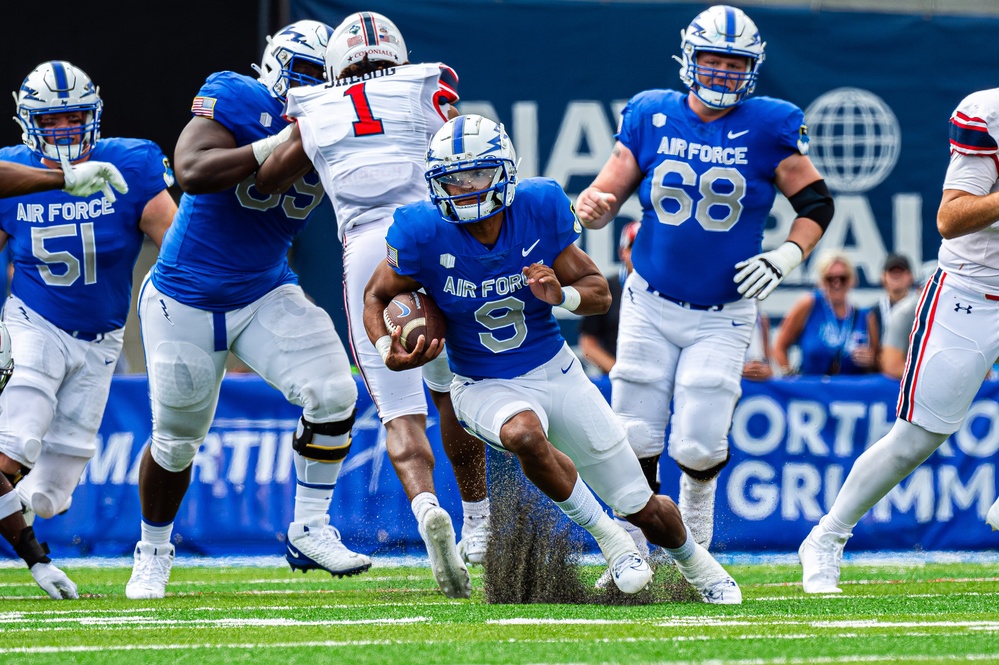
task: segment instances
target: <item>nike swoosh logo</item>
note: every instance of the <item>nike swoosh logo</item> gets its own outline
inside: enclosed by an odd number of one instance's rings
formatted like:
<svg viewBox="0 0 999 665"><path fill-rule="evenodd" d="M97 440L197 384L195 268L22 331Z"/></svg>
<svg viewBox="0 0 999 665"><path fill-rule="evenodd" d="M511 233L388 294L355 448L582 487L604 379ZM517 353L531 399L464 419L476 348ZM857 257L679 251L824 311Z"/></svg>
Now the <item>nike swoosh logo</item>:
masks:
<svg viewBox="0 0 999 665"><path fill-rule="evenodd" d="M743 322L731 321L731 325L734 327L738 327L748 325L746 322Z"/></svg>
<svg viewBox="0 0 999 665"><path fill-rule="evenodd" d="M744 135L748 133L749 130L744 130L739 132L735 132L729 131L727 136L729 140L735 139Z"/></svg>
<svg viewBox="0 0 999 665"><path fill-rule="evenodd" d="M115 361L112 359L105 359L104 362L105 365L109 365L113 363Z"/></svg>
<svg viewBox="0 0 999 665"><path fill-rule="evenodd" d="M560 370L564 374L566 374L570 370L573 365L575 361L575 357L566 368Z"/></svg>
<svg viewBox="0 0 999 665"><path fill-rule="evenodd" d="M537 239L531 246L527 248L522 250L522 255L523 257L527 257L538 243L540 242L540 239Z"/></svg>
<svg viewBox="0 0 999 665"><path fill-rule="evenodd" d="M411 312L410 308L405 305L397 300L393 300L392 304L396 305L400 310L400 316L405 317L409 316Z"/></svg>

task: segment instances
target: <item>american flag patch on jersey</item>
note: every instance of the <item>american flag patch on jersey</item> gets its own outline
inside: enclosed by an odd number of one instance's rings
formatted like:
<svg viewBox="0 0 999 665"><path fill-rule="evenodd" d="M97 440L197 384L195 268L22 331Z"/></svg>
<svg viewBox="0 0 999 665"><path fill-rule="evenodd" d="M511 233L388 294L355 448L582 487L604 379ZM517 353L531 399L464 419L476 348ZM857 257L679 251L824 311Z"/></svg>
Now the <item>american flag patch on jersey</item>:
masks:
<svg viewBox="0 0 999 665"><path fill-rule="evenodd" d="M217 100L214 98L198 96L194 98L191 109L192 114L205 117L212 119L214 118L214 108Z"/></svg>
<svg viewBox="0 0 999 665"><path fill-rule="evenodd" d="M399 268L398 261L398 250L390 245L387 244L387 260L390 265L396 268Z"/></svg>

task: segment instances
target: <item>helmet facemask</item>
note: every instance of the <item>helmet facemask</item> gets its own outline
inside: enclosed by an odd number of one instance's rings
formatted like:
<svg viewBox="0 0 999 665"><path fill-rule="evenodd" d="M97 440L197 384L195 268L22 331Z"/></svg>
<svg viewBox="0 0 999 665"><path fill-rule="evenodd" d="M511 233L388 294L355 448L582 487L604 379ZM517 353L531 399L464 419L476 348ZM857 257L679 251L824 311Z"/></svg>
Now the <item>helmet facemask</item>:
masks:
<svg viewBox="0 0 999 665"><path fill-rule="evenodd" d="M680 78L699 100L711 109L724 109L738 105L754 91L760 67L765 59L764 47L755 24L739 9L720 5L709 8L697 16L686 30L681 32L681 56L673 56L680 65ZM746 58L745 70L721 69L698 64L698 57L702 54L715 54L721 56Z"/></svg>
<svg viewBox="0 0 999 665"><path fill-rule="evenodd" d="M66 156L70 161L76 161L86 156L95 146L100 136L100 122L103 105L99 95L99 90L82 70L65 61L50 61L39 66L26 77L18 91L14 93L17 114L14 119L22 129L22 141L38 156L56 161ZM38 121L45 115L79 113L83 120L77 125L58 127L49 127Z"/></svg>
<svg viewBox="0 0 999 665"><path fill-rule="evenodd" d="M285 100L289 89L296 85L307 86L322 83L322 79L295 70L297 66L306 63L314 66L320 71L325 71L324 55L332 30L329 26L317 21L303 20L291 24L274 35L267 37L267 42L260 65L251 65L258 74L258 80L266 86L274 97Z"/></svg>
<svg viewBox="0 0 999 665"><path fill-rule="evenodd" d="M430 188L430 198L446 221L461 224L482 221L513 203L517 182L517 158L510 139L502 125L477 115L456 117L448 122L432 137L428 153L426 177Z"/></svg>

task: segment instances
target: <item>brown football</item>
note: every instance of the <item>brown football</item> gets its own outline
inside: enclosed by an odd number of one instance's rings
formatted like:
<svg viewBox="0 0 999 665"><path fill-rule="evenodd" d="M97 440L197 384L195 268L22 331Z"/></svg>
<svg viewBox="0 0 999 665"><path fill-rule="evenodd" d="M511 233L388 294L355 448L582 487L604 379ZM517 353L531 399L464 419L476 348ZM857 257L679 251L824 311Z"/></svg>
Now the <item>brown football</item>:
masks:
<svg viewBox="0 0 999 665"><path fill-rule="evenodd" d="M395 296L384 310L383 316L389 332L393 334L397 327L402 327L401 342L407 351L412 351L418 342L420 335L426 336L426 347L435 339L444 339L446 326L444 316L435 302L426 294L414 291L401 293Z"/></svg>

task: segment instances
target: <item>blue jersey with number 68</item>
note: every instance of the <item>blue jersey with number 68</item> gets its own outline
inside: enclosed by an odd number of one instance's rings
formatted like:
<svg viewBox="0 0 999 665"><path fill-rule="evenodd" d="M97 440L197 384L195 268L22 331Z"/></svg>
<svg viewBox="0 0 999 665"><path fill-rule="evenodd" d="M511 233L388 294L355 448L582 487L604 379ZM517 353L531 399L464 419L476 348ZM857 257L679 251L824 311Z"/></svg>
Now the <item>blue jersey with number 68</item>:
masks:
<svg viewBox="0 0 999 665"><path fill-rule="evenodd" d="M578 238L582 230L567 196L554 180L533 177L519 182L513 204L506 208L499 238L493 247L485 247L460 225L445 221L433 204L425 200L397 208L386 238L389 264L401 275L409 276L421 283L443 312L447 323L446 342L450 367L456 374L475 379L517 377L552 359L565 344L550 305L534 296L523 274L523 267L540 262L551 266L560 253Z"/></svg>
<svg viewBox="0 0 999 665"><path fill-rule="evenodd" d="M148 202L173 183L173 174L167 159L155 143L138 139L111 138L98 140L90 154L92 160L112 163L120 170L129 188L126 194L117 193L113 204L99 192L83 199L58 190L0 199L0 227L9 237L7 243L14 269L11 292L51 323L64 330L103 333L123 327L126 322L132 290L132 273L145 236L138 226ZM43 168L40 158L22 145L0 149L0 159Z"/></svg>
<svg viewBox="0 0 999 665"><path fill-rule="evenodd" d="M185 304L210 311L229 311L251 303L282 284L298 282L288 263L287 254L295 235L303 229L311 212L322 201L323 191L317 173L311 172L282 194L262 195L253 186L253 173L235 187L216 193L183 195L178 212L164 239L152 276L153 283L160 291ZM219 122L234 136L238 147L280 132L288 123L282 116L284 103L272 96L264 85L250 77L226 71L210 76L195 98L191 114Z"/></svg>
<svg viewBox="0 0 999 665"><path fill-rule="evenodd" d="M655 290L679 300L707 306L733 302L741 298L734 280L735 264L760 252L765 224L775 198L775 172L781 161L794 154L807 154L808 139L801 109L790 103L766 97L751 97L720 118L706 124L689 108L687 94L671 90L649 90L633 97L623 111L618 140L632 152L644 176L637 192L643 208L643 222L633 247L632 257L635 269Z"/></svg>

